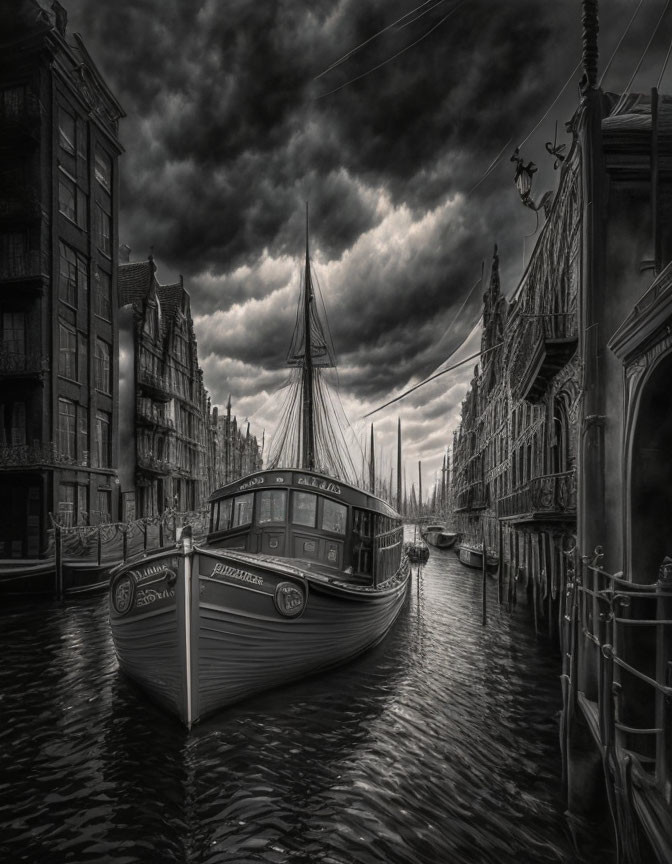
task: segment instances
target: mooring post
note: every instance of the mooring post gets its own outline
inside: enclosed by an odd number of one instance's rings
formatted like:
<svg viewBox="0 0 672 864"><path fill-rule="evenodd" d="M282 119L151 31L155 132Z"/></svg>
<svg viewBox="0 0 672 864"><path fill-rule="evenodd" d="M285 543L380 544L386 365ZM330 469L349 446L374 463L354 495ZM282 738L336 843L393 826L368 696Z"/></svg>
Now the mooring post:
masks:
<svg viewBox="0 0 672 864"><path fill-rule="evenodd" d="M487 552L485 540L485 530L483 524L482 525L482 595L482 625L486 626L487 620Z"/></svg>
<svg viewBox="0 0 672 864"><path fill-rule="evenodd" d="M63 576L63 563L62 540L61 527L58 523L54 522L55 556L56 593L58 600L62 600L64 595Z"/></svg>

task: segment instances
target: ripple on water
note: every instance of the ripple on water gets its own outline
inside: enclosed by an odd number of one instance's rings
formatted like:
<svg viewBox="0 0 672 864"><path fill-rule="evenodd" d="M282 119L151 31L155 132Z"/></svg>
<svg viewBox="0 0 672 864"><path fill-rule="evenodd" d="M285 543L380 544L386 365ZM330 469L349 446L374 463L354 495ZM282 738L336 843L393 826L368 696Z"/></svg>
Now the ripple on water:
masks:
<svg viewBox="0 0 672 864"><path fill-rule="evenodd" d="M489 583L488 627L481 626L481 576L461 566L452 552L433 552L428 565L413 580L406 605L390 636L366 656L338 670L244 702L199 725L190 734L152 705L119 675L110 638L105 599L3 615L1 632L0 819L3 862L148 862L296 862L302 864L423 864L427 862L539 864L576 862L558 798L560 764L557 743L557 714L560 708L557 658L534 634L522 611L510 615L497 605L493 583ZM590 862L609 862L599 842Z"/></svg>

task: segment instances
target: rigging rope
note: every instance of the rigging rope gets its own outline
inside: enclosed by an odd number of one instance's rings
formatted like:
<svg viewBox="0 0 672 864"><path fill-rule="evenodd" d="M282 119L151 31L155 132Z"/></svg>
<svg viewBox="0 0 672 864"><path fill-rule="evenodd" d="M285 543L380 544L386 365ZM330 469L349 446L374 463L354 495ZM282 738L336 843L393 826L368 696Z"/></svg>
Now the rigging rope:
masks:
<svg viewBox="0 0 672 864"><path fill-rule="evenodd" d="M669 8L671 0L667 0L666 4L659 18L655 28L637 65L619 101L623 100L628 94L636 76L642 64L657 33L661 23Z"/></svg>
<svg viewBox="0 0 672 864"><path fill-rule="evenodd" d="M459 0L456 6L452 9L427 31L417 39L390 57L363 73L347 81L341 85L331 90L316 96L315 100L322 99L339 91L383 67L397 58L425 39L458 10L467 0Z"/></svg>
<svg viewBox="0 0 672 864"><path fill-rule="evenodd" d="M436 373L415 385L403 393L368 413L364 415L365 419L406 397L408 395L426 384L446 373L452 371L457 368L478 357L482 357L500 347L505 343L501 342L484 351L480 351L475 353L453 365Z"/></svg>
<svg viewBox="0 0 672 864"><path fill-rule="evenodd" d="M640 1L618 42L609 60L599 81L598 86L601 87L604 79L609 70L610 67L613 60L628 32L643 3L643 0Z"/></svg>
<svg viewBox="0 0 672 864"><path fill-rule="evenodd" d="M406 18L422 9L434 0L423 0L425 1L376 33L349 51L313 78L313 80L317 80L344 62L361 48L365 46L401 22ZM432 9L446 1L440 0L431 7Z"/></svg>
<svg viewBox="0 0 672 864"><path fill-rule="evenodd" d="M672 52L672 40L671 40L660 74L659 78L657 82L657 89L660 90L665 72L670 56Z"/></svg>

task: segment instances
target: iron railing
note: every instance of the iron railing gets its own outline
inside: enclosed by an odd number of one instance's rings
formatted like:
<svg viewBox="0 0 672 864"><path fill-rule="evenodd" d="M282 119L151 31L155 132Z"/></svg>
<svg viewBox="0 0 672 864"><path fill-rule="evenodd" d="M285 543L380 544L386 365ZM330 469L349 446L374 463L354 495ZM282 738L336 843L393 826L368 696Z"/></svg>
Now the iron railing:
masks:
<svg viewBox="0 0 672 864"><path fill-rule="evenodd" d="M576 472L573 470L554 474L541 475L532 479L526 484L507 496L499 499L497 503L497 518L510 518L530 514L570 514L576 512Z"/></svg>

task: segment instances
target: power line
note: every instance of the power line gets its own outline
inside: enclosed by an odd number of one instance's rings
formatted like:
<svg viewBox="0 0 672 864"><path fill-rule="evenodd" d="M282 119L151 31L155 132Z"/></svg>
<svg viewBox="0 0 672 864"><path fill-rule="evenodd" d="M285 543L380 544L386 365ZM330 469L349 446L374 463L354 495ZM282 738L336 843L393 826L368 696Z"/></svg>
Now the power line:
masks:
<svg viewBox="0 0 672 864"><path fill-rule="evenodd" d="M324 98L333 94L358 81L388 64L418 44L426 38L447 20L455 12L467 1L465 0L460 0L460 2L427 31L417 39L390 57L363 73L351 79L331 90L316 96L316 100Z"/></svg>
<svg viewBox="0 0 672 864"><path fill-rule="evenodd" d="M340 65L360 49L400 23L406 18L422 9L430 3L434 2L434 0L424 0L424 2L382 29L349 51L313 78L313 80L317 80L332 70ZM446 1L440 0L431 7L432 9Z"/></svg>

